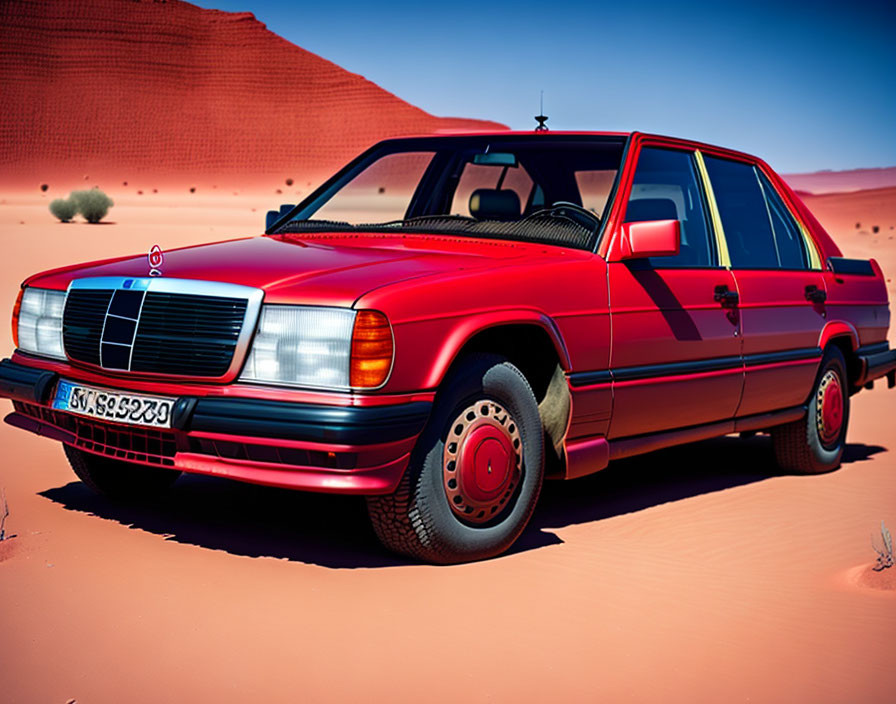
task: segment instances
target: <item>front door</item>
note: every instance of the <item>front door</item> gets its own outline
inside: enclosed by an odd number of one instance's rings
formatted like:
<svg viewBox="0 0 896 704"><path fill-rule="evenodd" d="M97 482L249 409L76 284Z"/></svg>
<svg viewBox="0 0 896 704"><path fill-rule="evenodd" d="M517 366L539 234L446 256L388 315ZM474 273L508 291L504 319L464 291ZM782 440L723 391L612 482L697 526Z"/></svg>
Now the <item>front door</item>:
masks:
<svg viewBox="0 0 896 704"><path fill-rule="evenodd" d="M729 419L734 416L742 390L743 373L735 279L729 270L720 265L693 151L646 146L641 148L627 205L625 222L678 219L681 225L682 241L679 256L619 262L609 256L609 288L612 342L610 363L613 382L613 410L609 438L620 438Z"/></svg>

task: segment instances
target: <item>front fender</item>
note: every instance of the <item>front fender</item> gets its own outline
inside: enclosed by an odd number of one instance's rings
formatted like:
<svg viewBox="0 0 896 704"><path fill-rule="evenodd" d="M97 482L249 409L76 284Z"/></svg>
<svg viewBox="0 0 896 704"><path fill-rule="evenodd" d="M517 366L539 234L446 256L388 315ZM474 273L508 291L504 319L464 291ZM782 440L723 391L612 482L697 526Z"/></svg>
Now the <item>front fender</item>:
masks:
<svg viewBox="0 0 896 704"><path fill-rule="evenodd" d="M445 337L440 350L434 359L424 383L424 388L434 388L439 385L450 367L461 353L466 344L481 332L502 327L525 325L537 327L544 331L550 339L562 367L567 372L570 368L570 360L566 346L556 325L546 314L533 310L491 311L474 316L457 319Z"/></svg>

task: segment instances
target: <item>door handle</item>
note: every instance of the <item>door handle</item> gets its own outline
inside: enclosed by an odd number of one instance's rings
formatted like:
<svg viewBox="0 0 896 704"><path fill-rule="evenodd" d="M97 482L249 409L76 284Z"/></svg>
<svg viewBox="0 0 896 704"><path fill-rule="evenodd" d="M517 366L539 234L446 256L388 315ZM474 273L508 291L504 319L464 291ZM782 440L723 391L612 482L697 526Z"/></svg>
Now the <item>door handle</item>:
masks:
<svg viewBox="0 0 896 704"><path fill-rule="evenodd" d="M820 304L825 303L827 296L826 292L815 285L807 285L805 288L805 298L812 303Z"/></svg>
<svg viewBox="0 0 896 704"><path fill-rule="evenodd" d="M719 303L724 307L735 307L739 302L739 296L738 292L729 290L728 286L723 284L715 287L714 292L714 300Z"/></svg>

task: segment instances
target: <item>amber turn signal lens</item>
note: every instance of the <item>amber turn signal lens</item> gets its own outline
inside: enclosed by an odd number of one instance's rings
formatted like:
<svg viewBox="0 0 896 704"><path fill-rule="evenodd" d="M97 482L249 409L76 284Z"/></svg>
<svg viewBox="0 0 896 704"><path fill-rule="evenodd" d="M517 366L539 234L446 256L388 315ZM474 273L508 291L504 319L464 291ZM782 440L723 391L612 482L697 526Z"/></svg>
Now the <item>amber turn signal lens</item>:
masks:
<svg viewBox="0 0 896 704"><path fill-rule="evenodd" d="M381 386L386 380L391 369L394 351L392 331L388 320L384 314L376 311L362 310L357 313L354 324L352 338L350 377L350 386L357 388L373 388Z"/></svg>
<svg viewBox="0 0 896 704"><path fill-rule="evenodd" d="M19 342L18 329L18 325L22 302L24 292L24 288L21 288L19 292L13 309L12 318L12 336L14 347L18 348Z"/></svg>

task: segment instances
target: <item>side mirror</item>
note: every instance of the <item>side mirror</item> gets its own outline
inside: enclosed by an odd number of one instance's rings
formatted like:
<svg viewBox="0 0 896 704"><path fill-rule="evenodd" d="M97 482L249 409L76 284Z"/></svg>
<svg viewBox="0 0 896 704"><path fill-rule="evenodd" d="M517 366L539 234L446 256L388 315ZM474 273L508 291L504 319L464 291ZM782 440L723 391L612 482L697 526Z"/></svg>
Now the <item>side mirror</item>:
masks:
<svg viewBox="0 0 896 704"><path fill-rule="evenodd" d="M619 259L624 260L640 259L650 257L677 256L680 251L681 237L679 220L658 220L626 223L622 224L622 236Z"/></svg>

